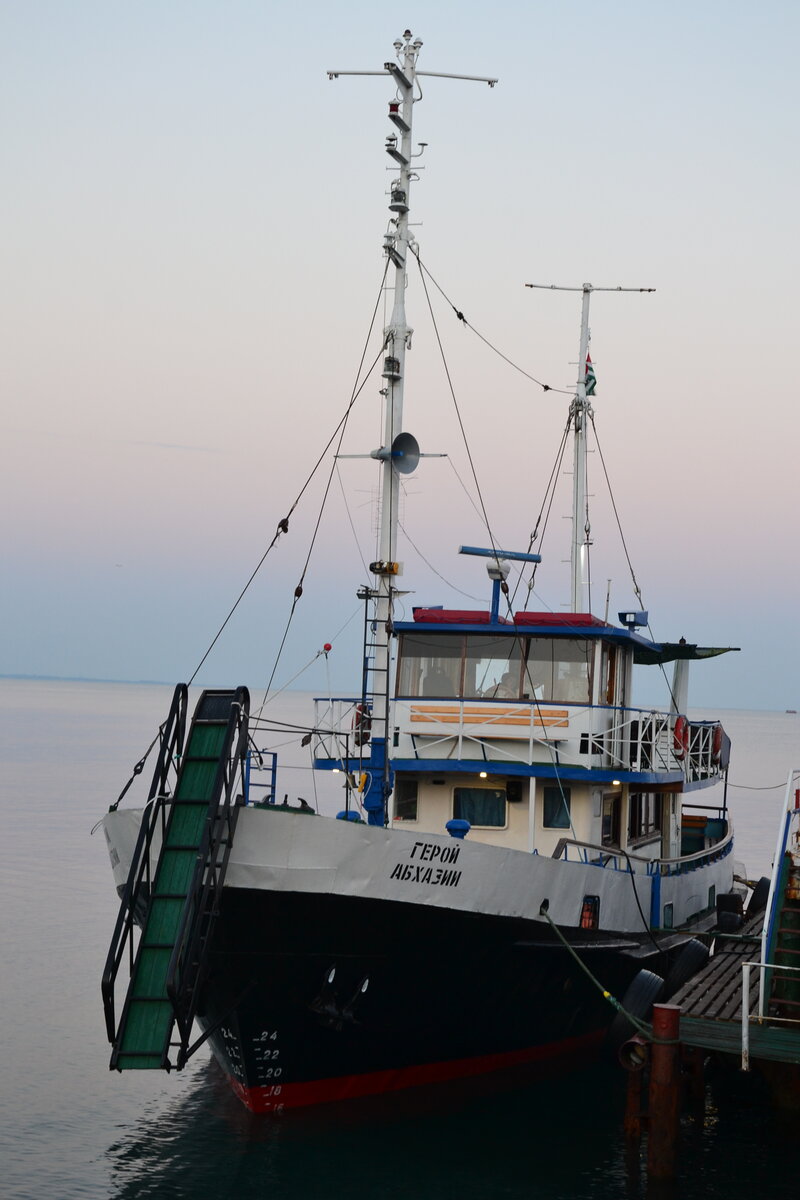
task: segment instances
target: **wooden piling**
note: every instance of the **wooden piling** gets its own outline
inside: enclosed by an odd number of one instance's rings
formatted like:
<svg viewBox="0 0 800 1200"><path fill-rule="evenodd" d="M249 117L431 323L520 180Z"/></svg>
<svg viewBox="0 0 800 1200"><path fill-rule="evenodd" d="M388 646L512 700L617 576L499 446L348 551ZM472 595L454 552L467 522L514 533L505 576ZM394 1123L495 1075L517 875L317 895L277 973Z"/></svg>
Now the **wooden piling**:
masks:
<svg viewBox="0 0 800 1200"><path fill-rule="evenodd" d="M643 1072L638 1070L629 1072L627 1081L626 1104L623 1127L626 1138L630 1141L637 1141L641 1138L642 1128L642 1088Z"/></svg>
<svg viewBox="0 0 800 1200"><path fill-rule="evenodd" d="M680 1007L673 1005L656 1003L653 1007L653 1040L651 1055L648 1105L649 1111L649 1127L647 1165L648 1175L654 1179L669 1179L675 1176L679 1125L681 1082L679 1047L680 1021Z"/></svg>

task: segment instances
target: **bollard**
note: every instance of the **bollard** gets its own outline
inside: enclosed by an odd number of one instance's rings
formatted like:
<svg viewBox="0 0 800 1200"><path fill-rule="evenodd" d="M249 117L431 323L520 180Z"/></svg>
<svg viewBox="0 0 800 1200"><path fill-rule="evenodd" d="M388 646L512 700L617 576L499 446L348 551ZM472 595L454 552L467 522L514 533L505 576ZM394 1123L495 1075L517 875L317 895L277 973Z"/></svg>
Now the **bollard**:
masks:
<svg viewBox="0 0 800 1200"><path fill-rule="evenodd" d="M671 1179L675 1174L679 1121L681 1080L679 1051L680 1007L668 1004L654 1004L652 1017L653 1031L649 1092L649 1131L647 1165L648 1175L654 1179Z"/></svg>

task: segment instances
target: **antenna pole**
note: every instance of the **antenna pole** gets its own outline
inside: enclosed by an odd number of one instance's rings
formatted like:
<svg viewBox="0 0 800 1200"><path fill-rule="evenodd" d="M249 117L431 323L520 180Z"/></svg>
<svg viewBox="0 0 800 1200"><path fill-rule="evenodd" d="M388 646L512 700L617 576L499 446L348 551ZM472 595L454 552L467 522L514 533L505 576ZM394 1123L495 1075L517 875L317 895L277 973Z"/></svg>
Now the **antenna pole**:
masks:
<svg viewBox="0 0 800 1200"><path fill-rule="evenodd" d="M588 511L587 466L587 425L594 412L586 394L587 360L590 336L589 325L590 296L594 292L655 292L655 288L595 287L590 283L585 283L579 288L529 283L525 287L556 291L582 291L582 303L577 384L570 411L574 442L572 528L570 562L571 574L570 608L572 612L586 612L589 608L589 550L591 543L591 529Z"/></svg>
<svg viewBox="0 0 800 1200"><path fill-rule="evenodd" d="M373 678L383 683L372 692L372 746L370 758L372 781L364 800L370 824L388 824L388 799L392 787L390 762L386 751L389 741L389 684L394 578L401 573L397 557L398 512L401 476L393 461L392 446L403 429L403 405L406 351L410 348L413 329L408 325L405 307L408 250L415 241L409 231L411 183L417 177L412 167L413 106L421 97L415 66L423 43L408 30L394 42L396 61L385 62L383 71L328 71L331 80L342 75L389 75L396 86L395 96L389 103L389 119L399 132L387 136L385 150L399 168L399 175L390 183L390 221L384 239L384 251L394 267L394 296L390 320L384 331L385 356L383 366L385 413L383 449L378 453L381 460L381 493L379 559L371 568L377 579L373 593L376 603ZM493 87L496 79L446 75L442 78L484 82Z"/></svg>
<svg viewBox="0 0 800 1200"><path fill-rule="evenodd" d="M589 310L592 285L587 283L583 287L577 390L572 402L571 419L573 430L573 498L571 552L570 556L571 572L571 612L585 612L588 608L588 563L590 539L590 526L587 503L587 446L586 427L592 412L586 393L586 362L589 340Z"/></svg>

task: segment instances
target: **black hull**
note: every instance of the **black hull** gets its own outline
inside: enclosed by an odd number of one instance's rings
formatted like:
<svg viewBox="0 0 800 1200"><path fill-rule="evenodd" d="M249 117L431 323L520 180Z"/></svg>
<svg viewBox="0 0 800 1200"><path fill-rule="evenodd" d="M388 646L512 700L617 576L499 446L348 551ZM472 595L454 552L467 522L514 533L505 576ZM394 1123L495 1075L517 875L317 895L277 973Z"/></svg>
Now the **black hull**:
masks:
<svg viewBox="0 0 800 1200"><path fill-rule="evenodd" d="M243 1101L256 1112L336 1100L517 1067L585 1051L599 1042L615 1011L548 927L536 922L362 898L226 889L199 1018L215 1055ZM573 932L580 937L580 957L606 990L619 998L643 965L662 973L665 965L648 938L638 939Z"/></svg>

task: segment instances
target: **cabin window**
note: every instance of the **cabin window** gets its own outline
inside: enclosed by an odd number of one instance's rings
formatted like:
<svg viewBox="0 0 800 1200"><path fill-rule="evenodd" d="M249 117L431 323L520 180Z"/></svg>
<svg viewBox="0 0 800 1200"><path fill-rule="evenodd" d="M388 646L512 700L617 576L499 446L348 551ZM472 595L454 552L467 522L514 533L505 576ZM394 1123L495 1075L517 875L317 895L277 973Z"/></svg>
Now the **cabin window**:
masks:
<svg viewBox="0 0 800 1200"><path fill-rule="evenodd" d="M522 660L519 639L473 636L466 639L463 694L465 698L504 699L516 700L520 698Z"/></svg>
<svg viewBox="0 0 800 1200"><path fill-rule="evenodd" d="M454 818L467 820L472 827L501 828L506 826L506 789L484 788L470 788L456 787L454 791Z"/></svg>
<svg viewBox="0 0 800 1200"><path fill-rule="evenodd" d="M523 682L523 693L525 697L564 703L591 703L591 644L585 639L547 638L532 638L529 642Z"/></svg>
<svg viewBox="0 0 800 1200"><path fill-rule="evenodd" d="M672 929L674 922L674 912L673 903L670 902L664 905L663 914L663 929Z"/></svg>
<svg viewBox="0 0 800 1200"><path fill-rule="evenodd" d="M402 821L416 821L418 817L418 781L414 779L405 779L397 777L395 782L394 795L394 819Z"/></svg>
<svg viewBox="0 0 800 1200"><path fill-rule="evenodd" d="M633 841L653 836L660 831L661 823L661 796L654 793L631 793L629 797L629 811L628 832L629 840Z"/></svg>
<svg viewBox="0 0 800 1200"><path fill-rule="evenodd" d="M459 696L461 687L463 639L460 635L430 634L421 635L407 634L403 636L398 678L397 695L413 697L426 696L443 698Z"/></svg>
<svg viewBox="0 0 800 1200"><path fill-rule="evenodd" d="M570 817L571 791L569 787L549 786L543 786L543 824L544 828L569 829L571 825Z"/></svg>

